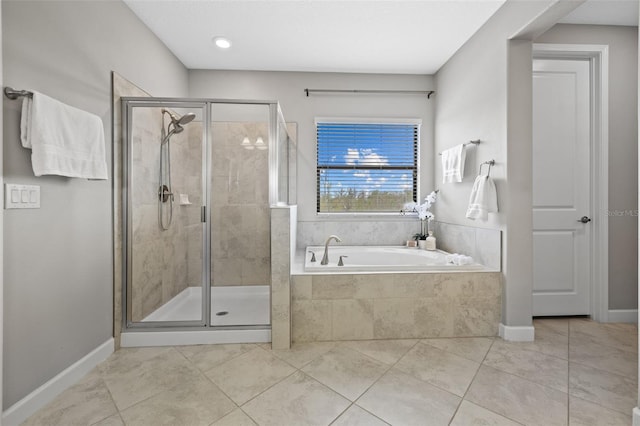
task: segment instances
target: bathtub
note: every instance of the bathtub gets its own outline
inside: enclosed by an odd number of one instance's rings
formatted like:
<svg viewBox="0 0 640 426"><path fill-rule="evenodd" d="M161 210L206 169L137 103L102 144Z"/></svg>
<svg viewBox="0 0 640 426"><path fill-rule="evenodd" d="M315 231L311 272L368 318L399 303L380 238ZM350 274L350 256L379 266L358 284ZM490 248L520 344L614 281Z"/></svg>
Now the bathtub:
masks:
<svg viewBox="0 0 640 426"><path fill-rule="evenodd" d="M330 245L329 250L329 262L326 266L321 264L325 246L310 246L305 250L304 272L348 273L357 272L411 272L434 271L442 272L453 271L479 271L487 269L482 265L478 264L459 265L447 264L446 257L449 253L440 250L429 251L401 246L346 246ZM338 266L339 257L343 255L343 266ZM314 252L316 261L312 262L312 253Z"/></svg>

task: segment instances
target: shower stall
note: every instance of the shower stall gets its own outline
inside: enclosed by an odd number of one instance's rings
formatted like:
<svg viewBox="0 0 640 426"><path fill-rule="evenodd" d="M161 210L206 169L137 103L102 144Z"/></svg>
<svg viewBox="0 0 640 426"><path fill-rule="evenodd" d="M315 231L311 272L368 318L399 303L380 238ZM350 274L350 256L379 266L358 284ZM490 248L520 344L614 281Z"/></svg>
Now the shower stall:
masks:
<svg viewBox="0 0 640 426"><path fill-rule="evenodd" d="M123 142L122 153L122 221L123 225L122 270L122 345L249 342L270 342L271 235L270 216L272 207L293 204L292 189L295 179L295 144L290 136L279 105L274 101L257 101L123 97L121 101ZM212 338L202 339L202 332L209 332Z"/></svg>

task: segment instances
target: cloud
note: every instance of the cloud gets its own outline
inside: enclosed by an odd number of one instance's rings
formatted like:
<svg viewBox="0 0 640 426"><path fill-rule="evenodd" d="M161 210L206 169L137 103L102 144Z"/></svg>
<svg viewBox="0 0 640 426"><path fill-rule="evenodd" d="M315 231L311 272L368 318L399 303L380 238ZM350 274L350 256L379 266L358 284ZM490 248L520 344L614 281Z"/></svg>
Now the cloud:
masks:
<svg viewBox="0 0 640 426"><path fill-rule="evenodd" d="M360 155L359 150L356 148L347 148L347 153L344 157L345 161L345 163L351 165L355 165L358 161L359 163Z"/></svg>
<svg viewBox="0 0 640 426"><path fill-rule="evenodd" d="M349 165L374 165L372 166L387 165L388 163L388 159L386 156L380 155L374 152L370 149L347 148L347 152L344 156L345 163Z"/></svg>
<svg viewBox="0 0 640 426"><path fill-rule="evenodd" d="M369 165L387 165L388 161L387 157L374 153L370 153L370 154L365 155L362 160L362 163Z"/></svg>

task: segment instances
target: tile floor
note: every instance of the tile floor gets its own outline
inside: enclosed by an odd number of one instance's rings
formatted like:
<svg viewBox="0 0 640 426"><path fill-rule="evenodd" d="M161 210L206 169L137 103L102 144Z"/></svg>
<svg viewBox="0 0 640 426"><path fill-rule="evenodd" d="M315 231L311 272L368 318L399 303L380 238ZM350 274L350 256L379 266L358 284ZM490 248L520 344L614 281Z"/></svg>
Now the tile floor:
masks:
<svg viewBox="0 0 640 426"><path fill-rule="evenodd" d="M296 345L290 351L272 351L269 345L245 344L123 349L115 353L86 377L24 423L28 425L229 425L233 426L256 425L465 425L631 425L631 412L637 401L638 335L637 326L629 324L599 324L583 319L545 319L535 321L537 341L529 343L509 343L497 338L465 338L307 343Z"/></svg>

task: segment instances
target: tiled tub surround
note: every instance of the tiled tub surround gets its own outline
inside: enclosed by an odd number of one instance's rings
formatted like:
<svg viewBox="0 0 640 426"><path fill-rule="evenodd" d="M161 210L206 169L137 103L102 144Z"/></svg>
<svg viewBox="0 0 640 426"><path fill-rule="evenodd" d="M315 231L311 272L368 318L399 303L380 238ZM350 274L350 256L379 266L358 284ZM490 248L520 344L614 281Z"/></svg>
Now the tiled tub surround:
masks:
<svg viewBox="0 0 640 426"><path fill-rule="evenodd" d="M161 108L136 108L133 113L132 154L131 184L132 204L132 273L132 321L140 321L189 286L198 285L201 281L202 234L199 208L202 196L202 160L201 123L190 123L182 133L173 135L170 143L172 191L175 195L172 223L167 230L161 230L158 221L158 188L159 158L162 123ZM179 205L179 194L187 194L192 205ZM168 218L169 202L162 205Z"/></svg>
<svg viewBox="0 0 640 426"><path fill-rule="evenodd" d="M420 230L420 223L416 218L398 217L396 218L372 219L352 219L332 220L326 217L316 221L299 221L297 232L297 247L301 249L315 245L323 245L328 236L334 234L340 236L345 245L400 245L404 243Z"/></svg>
<svg viewBox="0 0 640 426"><path fill-rule="evenodd" d="M492 269L501 270L501 231L460 225L451 224L443 222L435 222L434 232L438 242L438 248L451 253L460 253L473 257L475 261Z"/></svg>
<svg viewBox="0 0 640 426"><path fill-rule="evenodd" d="M240 144L246 136L252 142L261 136L265 142L269 140L268 124L257 122L213 122L212 127L212 159L213 163L212 172L212 253L211 274L213 286L248 285L268 285L270 281L270 235L269 176L268 150L254 149L246 149Z"/></svg>
<svg viewBox="0 0 640 426"><path fill-rule="evenodd" d="M272 347L276 349L289 349L291 342L291 267L295 254L295 242L296 224L297 206L275 206L271 208L272 250L271 289L271 337Z"/></svg>
<svg viewBox="0 0 640 426"><path fill-rule="evenodd" d="M449 273L403 273L296 275L292 276L291 291L292 341L298 342L385 339L450 337L493 336L497 335L501 312L501 274L497 272L453 272Z"/></svg>

